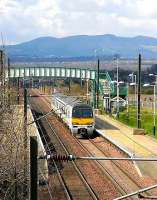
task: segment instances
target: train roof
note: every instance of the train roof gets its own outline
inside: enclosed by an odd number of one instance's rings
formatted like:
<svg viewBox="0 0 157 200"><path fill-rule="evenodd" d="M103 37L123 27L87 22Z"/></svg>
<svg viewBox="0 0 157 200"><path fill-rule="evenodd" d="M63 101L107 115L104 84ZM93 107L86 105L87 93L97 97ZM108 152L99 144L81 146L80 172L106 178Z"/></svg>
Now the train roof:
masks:
<svg viewBox="0 0 157 200"><path fill-rule="evenodd" d="M91 108L91 106L87 104L83 103L79 103L74 105L77 107L78 105L78 107L87 108Z"/></svg>
<svg viewBox="0 0 157 200"><path fill-rule="evenodd" d="M90 107L89 105L84 103L77 97L71 96L67 96L63 94L59 93L57 93L52 96L57 99L63 103L65 105L75 106L76 104L76 106L87 107L87 105Z"/></svg>
<svg viewBox="0 0 157 200"><path fill-rule="evenodd" d="M68 105L72 105L80 103L82 103L82 101L76 97L72 96L67 96L63 94L59 93L57 93L53 95L53 97L59 100L63 103Z"/></svg>

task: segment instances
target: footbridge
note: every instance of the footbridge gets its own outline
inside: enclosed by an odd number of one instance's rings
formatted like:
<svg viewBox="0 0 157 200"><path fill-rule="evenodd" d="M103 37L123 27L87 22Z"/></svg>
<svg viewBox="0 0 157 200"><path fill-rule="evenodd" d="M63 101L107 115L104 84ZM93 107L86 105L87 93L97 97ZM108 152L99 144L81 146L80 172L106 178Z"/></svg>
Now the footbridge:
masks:
<svg viewBox="0 0 157 200"><path fill-rule="evenodd" d="M88 68L84 69L80 68L56 67L31 67L25 66L27 67L12 67L11 66L10 71L8 74L10 79L11 78L36 78L76 78L86 80L90 80L98 82L97 81L98 77L98 73L97 70ZM101 94L110 92L111 96L116 96L116 85L114 81L111 78L108 72L104 73L100 73L99 83L100 83L99 89ZM125 96L126 94L126 87L120 86L120 94L121 96Z"/></svg>
<svg viewBox="0 0 157 200"><path fill-rule="evenodd" d="M89 80L93 83L92 85L92 89L93 97L97 95L98 91L98 88L99 87L99 92L100 96L103 97L108 100L113 98L117 96L117 91L115 82L112 80L108 72L104 73L100 73L98 76L98 71L95 69L70 67L72 68L66 67L55 67L39 66L41 67L35 66L27 66L23 67L11 67L9 71L8 70L8 75L10 79L38 79L44 79L53 78L57 79L70 78L75 78L83 80ZM119 86L119 96L122 97L126 97L127 93L127 89L125 85L123 86ZM99 85L100 86L98 86L98 81ZM99 80L98 79L99 76Z"/></svg>
<svg viewBox="0 0 157 200"><path fill-rule="evenodd" d="M86 79L95 80L97 75L97 71L96 70L88 69L75 68L59 67L13 67L11 68L10 69L10 78L31 78L35 77L36 78L50 77L63 78L77 78Z"/></svg>

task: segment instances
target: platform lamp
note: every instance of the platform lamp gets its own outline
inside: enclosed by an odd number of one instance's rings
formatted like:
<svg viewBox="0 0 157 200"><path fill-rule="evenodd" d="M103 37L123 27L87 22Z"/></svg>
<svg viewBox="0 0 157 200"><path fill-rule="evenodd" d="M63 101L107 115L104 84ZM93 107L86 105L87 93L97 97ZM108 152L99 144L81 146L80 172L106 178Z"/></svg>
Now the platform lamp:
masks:
<svg viewBox="0 0 157 200"><path fill-rule="evenodd" d="M128 74L130 75L128 76L132 78L132 83L131 81L130 86L135 86L135 90L134 88L135 94L134 92L135 105L137 104L137 100L136 95L137 94L136 87L137 86L136 79L136 75L134 73L130 73L132 74Z"/></svg>
<svg viewBox="0 0 157 200"><path fill-rule="evenodd" d="M155 77L155 85L157 85L157 74L150 73L149 76L151 77Z"/></svg>
<svg viewBox="0 0 157 200"><path fill-rule="evenodd" d="M116 99L116 105L117 103L116 107L117 111L116 112L117 118L119 118L119 60L117 55L114 57L114 61L116 61L116 81L112 81L115 82L116 82L116 94L117 92Z"/></svg>
<svg viewBox="0 0 157 200"><path fill-rule="evenodd" d="M119 61L117 56L116 61L117 75L117 118L119 118Z"/></svg>
<svg viewBox="0 0 157 200"><path fill-rule="evenodd" d="M157 81L157 74L150 73L149 76L155 77L155 85Z"/></svg>
<svg viewBox="0 0 157 200"><path fill-rule="evenodd" d="M147 84L142 85L145 87L149 87L149 86L153 87L154 93L154 100L153 105L154 103L153 110L153 133L155 137L156 129L156 123L155 119L156 111L156 101L155 103L156 99L156 92L155 94L156 89L156 85L150 85L149 83Z"/></svg>
<svg viewBox="0 0 157 200"><path fill-rule="evenodd" d="M117 109L116 113L118 119L119 117L119 103L120 99L119 94L119 88L120 84L123 84L125 82L123 81L117 81L119 82L115 81L111 81L112 83L116 83L117 91L116 101L117 105L116 104L117 108Z"/></svg>

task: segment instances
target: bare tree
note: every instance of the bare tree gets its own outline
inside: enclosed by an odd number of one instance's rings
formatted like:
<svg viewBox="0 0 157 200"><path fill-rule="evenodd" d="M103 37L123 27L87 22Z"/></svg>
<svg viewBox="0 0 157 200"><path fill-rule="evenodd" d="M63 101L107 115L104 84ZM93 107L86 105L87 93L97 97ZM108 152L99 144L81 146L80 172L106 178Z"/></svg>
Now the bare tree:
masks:
<svg viewBox="0 0 157 200"><path fill-rule="evenodd" d="M7 86L9 82L6 75L7 68L6 57L3 51L0 50L0 153L1 151L0 158L0 199L10 200L11 199L28 199L28 191L27 193L28 186L25 180L25 176L28 176L25 173L25 168L26 168L24 160L25 160L25 156L27 152L24 145L24 126L23 109L13 105L11 101L11 94L12 88ZM9 105L12 104L12 106Z"/></svg>

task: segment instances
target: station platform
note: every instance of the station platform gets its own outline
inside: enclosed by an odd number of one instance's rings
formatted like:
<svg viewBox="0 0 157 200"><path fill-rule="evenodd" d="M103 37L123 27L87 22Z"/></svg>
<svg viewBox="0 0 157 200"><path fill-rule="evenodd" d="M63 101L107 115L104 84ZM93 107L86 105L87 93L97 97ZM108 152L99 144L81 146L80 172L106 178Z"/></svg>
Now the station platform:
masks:
<svg viewBox="0 0 157 200"><path fill-rule="evenodd" d="M131 157L146 157L144 158L153 157L157 157L157 140L147 135L133 135L133 129L118 121L106 115L96 115L96 128L99 134L103 136L119 147L123 150ZM136 163L134 162L136 168L140 176L148 176L153 178L157 178L157 162L151 161L145 161L147 162L141 161L136 161Z"/></svg>

